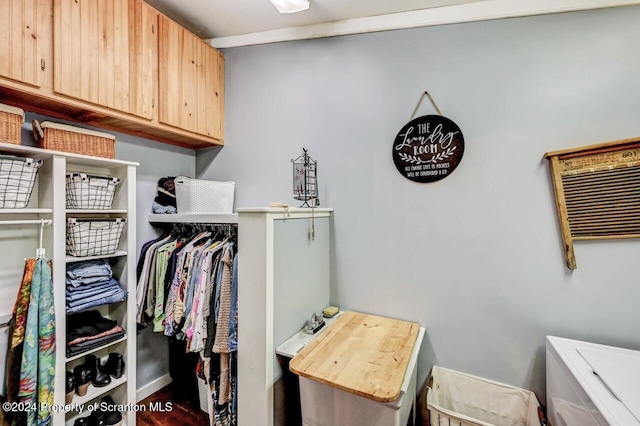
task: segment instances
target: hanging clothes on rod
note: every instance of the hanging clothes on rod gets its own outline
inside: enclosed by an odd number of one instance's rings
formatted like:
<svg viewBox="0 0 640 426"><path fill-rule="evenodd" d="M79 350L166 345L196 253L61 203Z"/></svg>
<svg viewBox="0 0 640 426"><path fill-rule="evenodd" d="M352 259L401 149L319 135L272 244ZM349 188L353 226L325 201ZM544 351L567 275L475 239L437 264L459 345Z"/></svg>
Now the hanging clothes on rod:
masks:
<svg viewBox="0 0 640 426"><path fill-rule="evenodd" d="M201 377L205 378L211 390L209 397L209 412L211 425L235 425L236 368L237 332L237 284L235 255L237 240L237 226L228 224L176 224L157 239L144 243L138 263L137 320L142 325L152 324L153 331L162 333L174 341L182 342L184 352L198 354L199 363L197 370Z"/></svg>
<svg viewBox="0 0 640 426"><path fill-rule="evenodd" d="M220 426L237 425L237 323L238 319L237 308L237 260L232 245L228 245L223 249L216 276L216 288L215 295L210 302L210 317L213 319L207 322L207 343L204 351L200 352L202 360L202 372L210 388L210 411L215 414L210 417L211 425Z"/></svg>
<svg viewBox="0 0 640 426"><path fill-rule="evenodd" d="M154 331L163 333L168 336L180 334L190 328L195 320L200 321L199 315L201 311L200 294L195 288L205 291L208 300L210 294L211 269L212 262L216 267L224 243L235 244L236 239L235 226L207 224L176 224L173 229L164 233L160 237L143 244L137 267L138 283L136 291L137 313L137 322L142 326L146 326L148 322L152 322ZM193 312L194 294L197 298L196 311ZM198 339L195 347L200 348ZM204 269L205 275L200 274Z"/></svg>
<svg viewBox="0 0 640 426"><path fill-rule="evenodd" d="M55 310L53 296L51 260L45 259L45 250L42 242L45 225L50 225L52 220L17 220L15 221L1 221L0 225L13 225L40 224L40 242L35 258L26 259L23 277L9 325L9 340L6 371L7 402L16 402L28 407L35 408L24 412L9 412L11 424L33 426L50 425L52 420L48 407L53 405L55 358Z"/></svg>

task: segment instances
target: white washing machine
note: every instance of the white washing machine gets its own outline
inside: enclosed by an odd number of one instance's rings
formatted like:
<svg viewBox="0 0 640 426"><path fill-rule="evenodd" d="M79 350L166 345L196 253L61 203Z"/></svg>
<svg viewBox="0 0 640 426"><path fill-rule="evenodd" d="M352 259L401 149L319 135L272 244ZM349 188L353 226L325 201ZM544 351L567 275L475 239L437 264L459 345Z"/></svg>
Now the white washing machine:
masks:
<svg viewBox="0 0 640 426"><path fill-rule="evenodd" d="M640 426L640 351L631 350L551 336L547 336L546 349L546 370L547 416L551 426L604 426L608 425L631 426Z"/></svg>

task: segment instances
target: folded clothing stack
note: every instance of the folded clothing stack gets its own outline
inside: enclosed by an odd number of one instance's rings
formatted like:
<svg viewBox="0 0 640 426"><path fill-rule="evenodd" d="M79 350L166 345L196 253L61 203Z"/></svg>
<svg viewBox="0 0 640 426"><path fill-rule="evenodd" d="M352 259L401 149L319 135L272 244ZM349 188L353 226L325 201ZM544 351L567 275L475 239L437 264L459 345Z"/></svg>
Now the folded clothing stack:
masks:
<svg viewBox="0 0 640 426"><path fill-rule="evenodd" d="M119 339L125 335L125 331L116 321L105 318L96 310L92 310L69 315L67 316L67 356L69 357L104 345Z"/></svg>
<svg viewBox="0 0 640 426"><path fill-rule="evenodd" d="M126 300L127 296L127 292L123 290L119 284L112 276L112 272L110 264L104 259L74 263L67 267L66 278L66 307L67 313L76 313L100 305L119 302Z"/></svg>

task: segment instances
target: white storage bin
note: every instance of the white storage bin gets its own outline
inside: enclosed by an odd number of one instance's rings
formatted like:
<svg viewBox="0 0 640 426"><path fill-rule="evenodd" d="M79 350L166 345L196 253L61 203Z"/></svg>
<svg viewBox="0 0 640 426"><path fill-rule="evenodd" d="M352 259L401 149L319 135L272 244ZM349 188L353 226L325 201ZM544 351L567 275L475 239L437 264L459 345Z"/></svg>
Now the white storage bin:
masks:
<svg viewBox="0 0 640 426"><path fill-rule="evenodd" d="M198 390L199 402L201 411L208 413L209 412L208 407L208 396L210 391L208 386L205 380L199 377L197 379L198 386Z"/></svg>
<svg viewBox="0 0 640 426"><path fill-rule="evenodd" d="M29 201L38 171L42 164L42 160L37 160L30 158L25 158L6 155L0 155L0 208L10 209L15 208L25 208Z"/></svg>
<svg viewBox="0 0 640 426"><path fill-rule="evenodd" d="M82 173L71 173L66 176L66 209L110 209L112 204L116 188L120 181L120 179L108 176L89 175Z"/></svg>
<svg viewBox="0 0 640 426"><path fill-rule="evenodd" d="M224 182L216 181L193 179L183 176L179 176L174 179L175 186L177 210L179 214L232 213L233 209L235 182L229 181Z"/></svg>
<svg viewBox="0 0 640 426"><path fill-rule="evenodd" d="M81 257L92 256L108 255L116 253L122 232L126 223L127 218L98 219L68 218L67 223L66 246L66 253L71 256Z"/></svg>
<svg viewBox="0 0 640 426"><path fill-rule="evenodd" d="M533 392L493 381L440 367L433 366L427 394L427 405L431 426L533 426L546 425L538 400Z"/></svg>

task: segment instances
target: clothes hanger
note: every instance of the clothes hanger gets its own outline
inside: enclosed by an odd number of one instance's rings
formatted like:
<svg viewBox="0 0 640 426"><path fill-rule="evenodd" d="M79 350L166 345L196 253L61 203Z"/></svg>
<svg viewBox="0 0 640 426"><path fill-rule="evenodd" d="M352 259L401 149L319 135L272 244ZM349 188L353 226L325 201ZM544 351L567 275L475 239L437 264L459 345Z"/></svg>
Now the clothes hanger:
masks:
<svg viewBox="0 0 640 426"><path fill-rule="evenodd" d="M43 246L43 237L45 224L45 220L41 218L39 237L39 245L37 249L36 250L36 259L45 259L46 251L46 250Z"/></svg>

